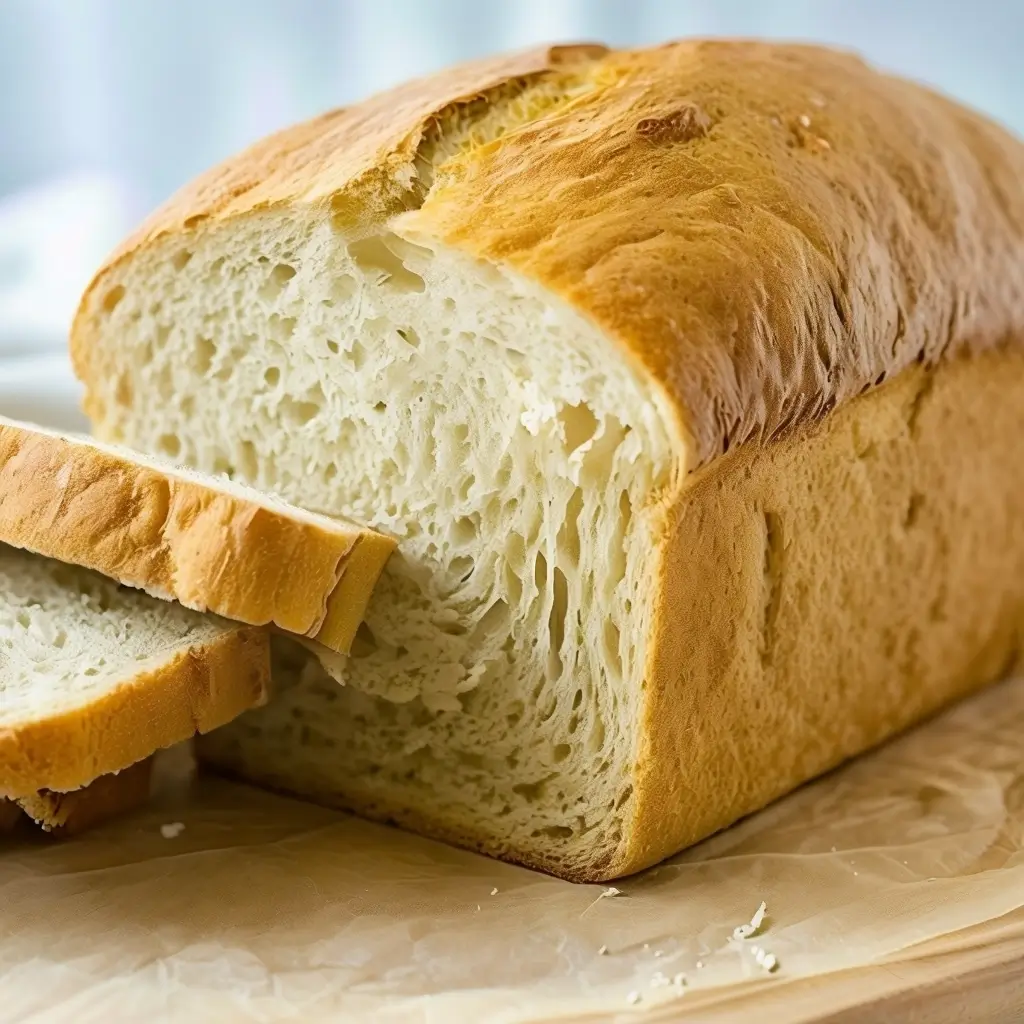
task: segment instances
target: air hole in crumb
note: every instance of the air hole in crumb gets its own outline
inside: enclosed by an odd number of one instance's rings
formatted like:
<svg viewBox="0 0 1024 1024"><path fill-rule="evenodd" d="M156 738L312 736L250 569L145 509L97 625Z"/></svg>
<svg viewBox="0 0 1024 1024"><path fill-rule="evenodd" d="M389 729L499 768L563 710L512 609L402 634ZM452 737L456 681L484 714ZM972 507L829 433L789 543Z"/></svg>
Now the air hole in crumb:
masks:
<svg viewBox="0 0 1024 1024"><path fill-rule="evenodd" d="M536 837L544 836L555 839L566 839L571 838L574 834L574 830L568 826L553 825L544 827L534 831L533 836Z"/></svg>
<svg viewBox="0 0 1024 1024"><path fill-rule="evenodd" d="M17 615L17 621L20 626L25 629L29 628L31 623L31 619L27 612L21 610Z"/></svg>
<svg viewBox="0 0 1024 1024"><path fill-rule="evenodd" d="M338 469L336 463L330 463L325 468L322 475L325 482L329 483L337 477L338 473Z"/></svg>
<svg viewBox="0 0 1024 1024"><path fill-rule="evenodd" d="M192 362L193 368L197 374L205 376L209 371L216 352L216 347L211 339L204 337L197 337L195 341Z"/></svg>
<svg viewBox="0 0 1024 1024"><path fill-rule="evenodd" d="M329 339L326 343L328 350L333 354L338 354L340 350L340 347L337 341Z"/></svg>
<svg viewBox="0 0 1024 1024"><path fill-rule="evenodd" d="M113 311L122 300L125 294L125 288L121 285L117 285L106 293L103 299L102 306L105 313L112 313Z"/></svg>
<svg viewBox="0 0 1024 1024"><path fill-rule="evenodd" d="M274 388L279 384L281 376L281 372L279 368L271 365L264 373L264 381L268 387Z"/></svg>
<svg viewBox="0 0 1024 1024"><path fill-rule="evenodd" d="M539 800L543 795L547 784L549 780L546 778L530 783L521 783L512 786L512 792L520 796L527 802L533 802Z"/></svg>
<svg viewBox="0 0 1024 1024"><path fill-rule="evenodd" d="M359 659L369 657L379 649L376 638L364 620L359 626L352 643L350 656Z"/></svg>
<svg viewBox="0 0 1024 1024"><path fill-rule="evenodd" d="M606 619L604 624L603 637L605 656L617 677L622 678L623 670L620 652L620 642L621 638L620 631L614 622L610 619Z"/></svg>
<svg viewBox="0 0 1024 1024"><path fill-rule="evenodd" d="M388 407L386 402L382 401L378 401L374 406L374 411L378 413L386 412Z"/></svg>
<svg viewBox="0 0 1024 1024"><path fill-rule="evenodd" d="M417 332L412 327L406 327L397 331L398 335L412 348L416 349L420 348L421 340Z"/></svg>
<svg viewBox="0 0 1024 1024"><path fill-rule="evenodd" d="M574 694L572 705L572 709L575 710L579 708L583 699L583 693L582 689L577 689Z"/></svg>
<svg viewBox="0 0 1024 1024"><path fill-rule="evenodd" d="M563 743L561 744L557 744L553 749L553 761L556 763L560 763L570 756L572 747L569 744Z"/></svg>
<svg viewBox="0 0 1024 1024"><path fill-rule="evenodd" d="M287 264L282 263L274 266L258 293L261 300L268 303L275 301L285 289L288 283L296 274L295 268Z"/></svg>
<svg viewBox="0 0 1024 1024"><path fill-rule="evenodd" d="M423 278L408 269L399 257L380 236L372 236L349 244L348 249L349 255L360 269L370 278L376 280L380 287L400 292L424 292L426 287Z"/></svg>
<svg viewBox="0 0 1024 1024"><path fill-rule="evenodd" d="M172 265L175 271L181 271L188 263L191 260L193 253L187 250L180 250L172 259Z"/></svg>
<svg viewBox="0 0 1024 1024"><path fill-rule="evenodd" d="M93 677L99 675L99 670L94 667L90 667L84 670L83 675L87 677Z"/></svg>
<svg viewBox="0 0 1024 1024"><path fill-rule="evenodd" d="M571 453L591 439L594 435L598 426L598 421L591 409L585 402L574 406L563 406L558 418L562 426L566 452Z"/></svg>
<svg viewBox="0 0 1024 1024"><path fill-rule="evenodd" d="M450 566L452 574L462 583L467 582L472 575L475 565L474 559L470 556L459 556L451 560Z"/></svg>
<svg viewBox="0 0 1024 1024"><path fill-rule="evenodd" d="M464 516L455 520L452 527L451 535L453 543L460 547L464 547L471 544L476 540L478 532L478 525L476 517Z"/></svg>
<svg viewBox="0 0 1024 1024"><path fill-rule="evenodd" d="M467 441L469 436L469 428L467 424L461 423L455 425L453 428L453 436L456 443L461 445Z"/></svg>
<svg viewBox="0 0 1024 1024"><path fill-rule="evenodd" d="M549 616L549 639L548 672L549 679L555 680L561 677L563 666L560 653L565 639L565 624L568 605L567 580L561 569L556 566L553 573L554 590L552 604Z"/></svg>
<svg viewBox="0 0 1024 1024"><path fill-rule="evenodd" d="M157 445L160 452L171 458L179 458L181 451L181 441L175 434L162 434L158 440Z"/></svg>

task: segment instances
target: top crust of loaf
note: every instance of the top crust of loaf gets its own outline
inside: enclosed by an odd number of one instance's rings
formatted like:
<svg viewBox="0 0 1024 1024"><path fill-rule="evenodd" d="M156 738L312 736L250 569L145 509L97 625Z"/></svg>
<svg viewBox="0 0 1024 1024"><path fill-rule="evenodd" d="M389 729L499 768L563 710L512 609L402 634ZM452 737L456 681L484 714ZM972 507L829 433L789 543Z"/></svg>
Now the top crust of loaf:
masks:
<svg viewBox="0 0 1024 1024"><path fill-rule="evenodd" d="M917 85L881 75L853 56L808 46L689 40L649 50L613 52L599 46L555 47L463 65L281 132L200 178L157 213L115 253L87 291L72 331L72 352L80 377L91 382L90 352L110 271L141 248L272 206L327 206L348 231L365 229L402 213L402 229L512 266L565 298L630 352L671 405L692 468L743 442L769 438L823 413L917 361L930 364L963 349L981 350L1024 333L1024 146L996 125ZM434 163L449 124L482 118L505 105L509 112L500 132L463 142L455 155ZM512 108L538 82L546 86L546 102Z"/></svg>
<svg viewBox="0 0 1024 1024"><path fill-rule="evenodd" d="M93 570L156 596L253 625L269 625L312 638L335 651L347 653L380 572L396 545L382 534L251 498L193 476L158 467L138 456L0 418L0 542Z"/></svg>

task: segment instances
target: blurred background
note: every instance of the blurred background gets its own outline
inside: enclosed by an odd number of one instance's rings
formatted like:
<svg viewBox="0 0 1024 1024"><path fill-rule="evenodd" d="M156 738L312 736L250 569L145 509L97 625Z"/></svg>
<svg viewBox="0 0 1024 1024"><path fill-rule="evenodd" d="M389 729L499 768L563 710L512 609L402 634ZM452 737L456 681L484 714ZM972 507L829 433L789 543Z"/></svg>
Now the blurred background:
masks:
<svg viewBox="0 0 1024 1024"><path fill-rule="evenodd" d="M68 320L92 269L131 226L194 174L278 127L458 60L544 41L588 39L620 45L639 45L687 35L741 35L822 41L858 50L882 66L935 85L1024 133L1024 0L976 0L968 4L938 0L0 0L0 403L8 415L30 414L47 402L54 420L75 421L72 381L61 353Z"/></svg>

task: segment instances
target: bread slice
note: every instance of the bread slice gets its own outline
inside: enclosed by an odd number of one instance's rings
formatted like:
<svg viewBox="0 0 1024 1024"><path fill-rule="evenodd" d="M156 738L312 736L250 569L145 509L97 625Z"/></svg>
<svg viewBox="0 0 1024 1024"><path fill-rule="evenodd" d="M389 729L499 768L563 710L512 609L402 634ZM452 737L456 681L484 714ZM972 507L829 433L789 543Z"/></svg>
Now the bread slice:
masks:
<svg viewBox="0 0 1024 1024"><path fill-rule="evenodd" d="M75 835L142 806L149 798L152 771L152 758L147 758L119 772L101 776L84 787L67 793L54 792L47 790L13 800L0 800L0 832L9 831L27 818L45 831L62 837Z"/></svg>
<svg viewBox="0 0 1024 1024"><path fill-rule="evenodd" d="M998 675L1021 647L1024 600L1024 146L1000 128L921 87L876 73L854 57L808 46L690 41L638 52L562 46L461 66L273 136L189 186L117 251L86 293L72 332L73 355L97 433L204 468L228 465L243 479L315 508L373 523L399 538L337 684L291 646L278 644L275 701L202 741L199 754L230 773L406 825L573 878L604 879L639 869L720 828Z"/></svg>
<svg viewBox="0 0 1024 1024"><path fill-rule="evenodd" d="M379 533L342 520L305 511L247 487L184 470L130 451L0 417L0 542L101 572L124 584L199 611L210 611L250 625L272 625L310 638L340 653L348 650L381 569L394 548L394 541Z"/></svg>
<svg viewBox="0 0 1024 1024"><path fill-rule="evenodd" d="M195 613L126 588L88 571L0 545L0 797L25 799L28 812L46 821L51 811L39 805L39 792L63 793L77 790L106 774L125 770L159 750L224 724L264 699L269 674L268 641L266 631Z"/></svg>

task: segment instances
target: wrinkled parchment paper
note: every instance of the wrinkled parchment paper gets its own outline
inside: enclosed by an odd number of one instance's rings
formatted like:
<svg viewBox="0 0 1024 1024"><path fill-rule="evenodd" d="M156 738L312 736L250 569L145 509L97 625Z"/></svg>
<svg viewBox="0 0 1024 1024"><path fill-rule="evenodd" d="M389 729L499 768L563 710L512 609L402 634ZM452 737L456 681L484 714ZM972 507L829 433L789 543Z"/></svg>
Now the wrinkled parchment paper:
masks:
<svg viewBox="0 0 1024 1024"><path fill-rule="evenodd" d="M298 1020L421 1022L650 1019L810 1021L863 1019L838 1013L910 985L938 984L951 971L1024 954L1024 678L1000 685L655 870L618 883L619 896L599 886L576 886L353 818L210 778L187 779L172 756L153 808L70 842L29 835L0 847L0 1019L5 1021ZM738 945L730 936L765 900L769 912L760 934ZM754 944L777 956L779 968L769 975L753 961ZM686 986L659 983L683 972Z"/></svg>

